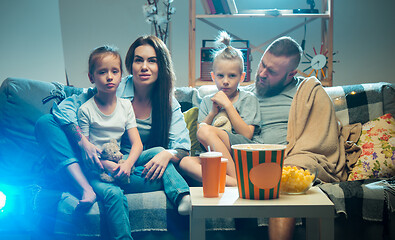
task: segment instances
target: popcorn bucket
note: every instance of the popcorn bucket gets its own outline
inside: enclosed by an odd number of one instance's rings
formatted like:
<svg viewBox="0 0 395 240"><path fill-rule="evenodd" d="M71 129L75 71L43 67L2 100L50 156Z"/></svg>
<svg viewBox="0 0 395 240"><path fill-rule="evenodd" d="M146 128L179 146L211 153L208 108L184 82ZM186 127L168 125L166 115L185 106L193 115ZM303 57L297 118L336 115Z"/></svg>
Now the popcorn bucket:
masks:
<svg viewBox="0 0 395 240"><path fill-rule="evenodd" d="M269 199L275 199L279 197L283 163L286 145L264 144L239 144L230 146L233 150L237 179L239 195L241 198L248 199L262 200Z"/></svg>

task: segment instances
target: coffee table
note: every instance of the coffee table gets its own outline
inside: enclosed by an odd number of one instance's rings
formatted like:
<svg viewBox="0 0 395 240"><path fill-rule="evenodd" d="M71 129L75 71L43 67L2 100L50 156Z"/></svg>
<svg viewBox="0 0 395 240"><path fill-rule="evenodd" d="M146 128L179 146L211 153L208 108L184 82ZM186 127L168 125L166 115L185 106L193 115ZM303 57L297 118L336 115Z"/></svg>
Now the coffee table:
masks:
<svg viewBox="0 0 395 240"><path fill-rule="evenodd" d="M296 195L280 195L279 199L267 200L252 200L239 198L237 187L226 187L225 192L217 198L203 198L202 187L191 187L190 189L192 210L190 216L190 240L205 240L205 218L212 218L220 217L228 218L255 218L278 217L295 217L306 218L306 231L307 239L315 239L334 240L334 205L325 194L317 187L312 187L306 194Z"/></svg>

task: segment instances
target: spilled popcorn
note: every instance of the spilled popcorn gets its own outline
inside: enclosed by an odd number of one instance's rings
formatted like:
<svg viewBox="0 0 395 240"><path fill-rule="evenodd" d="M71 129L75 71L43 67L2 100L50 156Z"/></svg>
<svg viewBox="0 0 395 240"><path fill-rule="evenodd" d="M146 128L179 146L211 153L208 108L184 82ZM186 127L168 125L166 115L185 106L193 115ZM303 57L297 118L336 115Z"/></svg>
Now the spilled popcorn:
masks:
<svg viewBox="0 0 395 240"><path fill-rule="evenodd" d="M308 189L315 178L315 174L311 173L310 172L309 170L299 169L297 167L285 166L282 171L282 176L281 180L280 189L281 192L292 193L301 193L307 190Z"/></svg>

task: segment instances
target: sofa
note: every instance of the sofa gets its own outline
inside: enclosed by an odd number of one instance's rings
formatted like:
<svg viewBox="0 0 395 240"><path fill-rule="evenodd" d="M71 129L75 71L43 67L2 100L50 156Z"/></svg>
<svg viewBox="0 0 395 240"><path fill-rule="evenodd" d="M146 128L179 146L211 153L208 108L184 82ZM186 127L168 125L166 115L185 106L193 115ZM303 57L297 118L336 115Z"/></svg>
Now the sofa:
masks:
<svg viewBox="0 0 395 240"><path fill-rule="evenodd" d="M100 215L101 204L96 202L87 213L74 212L78 199L70 193L44 187L44 182L50 173L45 170L44 153L39 150L34 133L35 122L43 114L50 113L53 103L60 103L65 97L80 93L85 89L67 86L56 82L51 83L28 79L8 78L2 82L0 89L0 209L1 207L1 192L7 196L6 205L0 211L0 239L61 239L105 239L108 234ZM336 213L335 226L335 239L346 239L358 236L362 239L394 239L394 223L395 195L393 174L390 167L384 174L340 183L318 183L321 188L335 204ZM188 239L189 220L188 216L181 216L166 197L163 191L127 194L131 220L132 236L136 239ZM395 87L390 83L381 82L377 83L329 87L325 89L334 102L337 117L344 126L355 123L367 124L388 113L395 117ZM247 239L267 235L267 221L263 219L210 219L206 222L208 239ZM185 87L177 87L174 93L182 108L192 140L192 155L202 150L194 137L196 131L197 108L203 96L215 91L215 87L210 85L197 88ZM304 219L299 220L295 232L295 239L304 239ZM395 145L393 145L391 158L393 167L395 163ZM395 139L395 131L386 138ZM382 211L373 217L370 212ZM364 207L373 205L369 203L374 203L375 208ZM191 186L196 184L187 179ZM363 194L369 190L370 194ZM372 200L369 196L374 196Z"/></svg>

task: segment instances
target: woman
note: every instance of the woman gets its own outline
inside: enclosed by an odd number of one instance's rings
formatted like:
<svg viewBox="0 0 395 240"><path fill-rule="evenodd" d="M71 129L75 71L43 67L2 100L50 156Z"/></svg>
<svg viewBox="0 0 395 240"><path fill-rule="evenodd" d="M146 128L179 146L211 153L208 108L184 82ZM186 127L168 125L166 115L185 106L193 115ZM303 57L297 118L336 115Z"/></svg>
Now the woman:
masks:
<svg viewBox="0 0 395 240"><path fill-rule="evenodd" d="M105 206L105 213L107 217L112 219L111 233L113 238L120 238L131 239L128 208L126 198L122 193L143 192L164 189L170 200L177 205L180 213L189 213L189 188L185 181L174 168L173 163L177 163L181 158L187 155L190 148L190 140L179 104L172 95L173 84L175 77L169 52L165 44L158 38L154 36L145 36L137 39L131 46L126 57L126 67L129 73L133 75L125 78L118 87L117 95L123 98L130 99L136 115L137 125L144 147L152 157L149 162L135 162L136 169L130 176L131 184L119 186L94 180L88 181L84 174L79 161L83 153L87 160L83 166L103 168L98 158L100 150L92 144L81 133L77 123L77 111L80 106L95 94L95 89L91 89L77 96L72 96L63 101L59 106L55 105L53 109L53 115L46 115L39 119L36 125L36 131L37 139L44 148L50 162L59 173L66 173L64 180L72 179L81 197L79 208L88 208L96 201L96 193L99 199L114 198L112 205ZM127 142L123 137L122 149L130 149ZM152 147L156 151L149 151Z"/></svg>

